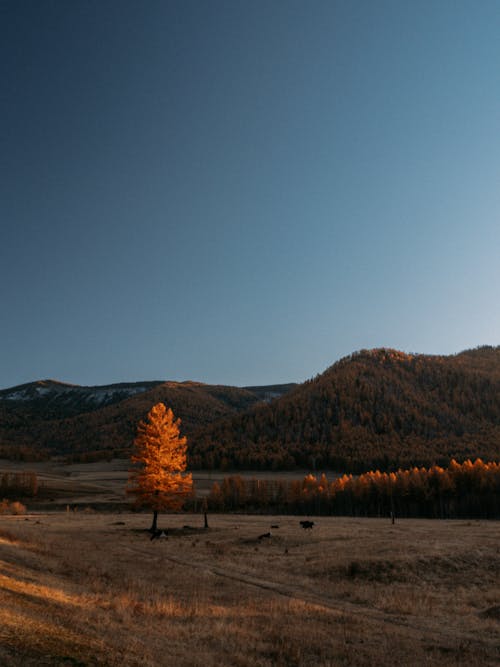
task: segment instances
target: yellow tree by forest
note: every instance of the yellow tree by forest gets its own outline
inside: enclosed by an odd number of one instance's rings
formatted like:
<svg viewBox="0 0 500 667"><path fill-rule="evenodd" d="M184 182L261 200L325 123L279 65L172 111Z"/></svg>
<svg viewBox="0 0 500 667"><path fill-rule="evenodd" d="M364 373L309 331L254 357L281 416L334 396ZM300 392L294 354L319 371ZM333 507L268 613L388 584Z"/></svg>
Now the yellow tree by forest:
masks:
<svg viewBox="0 0 500 667"><path fill-rule="evenodd" d="M153 511L153 521L150 531L157 531L157 518L160 511L181 509L184 499L192 493L192 475L185 473L186 461L187 439L180 436L180 419L175 419L173 412L161 402L152 407L145 420L139 423L134 444L134 452L131 459L136 466L130 471L127 493L135 495L135 504L139 507L150 507Z"/></svg>

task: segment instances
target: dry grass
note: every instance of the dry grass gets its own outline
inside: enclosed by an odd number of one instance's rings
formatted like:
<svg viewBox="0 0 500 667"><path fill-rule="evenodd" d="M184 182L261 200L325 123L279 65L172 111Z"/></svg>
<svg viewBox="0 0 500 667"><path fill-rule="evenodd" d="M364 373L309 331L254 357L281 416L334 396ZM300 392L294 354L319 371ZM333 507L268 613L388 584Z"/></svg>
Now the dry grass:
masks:
<svg viewBox="0 0 500 667"><path fill-rule="evenodd" d="M389 521L329 518L319 518L313 532L302 531L294 517L211 516L209 531L183 529L183 525L202 526L200 516L175 515L163 518L162 526L172 528L169 539L151 541L144 531L151 517L138 514L60 513L0 518L0 663L14 667L66 665L213 667L375 665L497 665L500 660L500 615L495 612L500 600L500 524L496 522L461 522L401 521L392 526ZM277 523L270 539L256 539Z"/></svg>

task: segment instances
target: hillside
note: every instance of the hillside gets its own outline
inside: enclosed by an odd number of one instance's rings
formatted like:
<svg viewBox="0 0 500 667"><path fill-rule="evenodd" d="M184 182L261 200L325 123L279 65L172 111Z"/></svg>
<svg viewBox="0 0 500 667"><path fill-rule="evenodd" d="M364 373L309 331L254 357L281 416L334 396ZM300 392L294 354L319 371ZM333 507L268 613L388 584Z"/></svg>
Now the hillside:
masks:
<svg viewBox="0 0 500 667"><path fill-rule="evenodd" d="M293 385L280 385L244 388L188 382L156 382L126 383L94 387L84 387L47 380L27 384L0 391L0 457L42 458L52 454L84 455L87 459L100 456L97 452L117 453L130 447L136 431L137 424L156 402L165 402L182 420L182 432L190 436L198 429L218 420L238 413L256 404L286 393Z"/></svg>
<svg viewBox="0 0 500 667"><path fill-rule="evenodd" d="M364 350L344 358L313 379L302 384L242 388L187 382L157 382L126 383L96 387L80 387L47 380L0 391L0 456L30 458L61 454L83 460L128 453L138 423L156 402L165 402L182 420L182 431L189 438L189 464L191 468L252 469L331 468L357 472L365 469L420 465L445 464L451 459L480 458L499 460L500 453L500 347L483 347L450 356L410 355L387 349Z"/></svg>
<svg viewBox="0 0 500 667"><path fill-rule="evenodd" d="M243 414L230 417L200 430L190 444L192 464L203 466L251 468L326 467L355 471L366 469L429 464L476 456L498 460L500 453L500 347L483 347L449 356L411 355L388 349L361 351L339 361L323 373L270 404L255 406Z"/></svg>

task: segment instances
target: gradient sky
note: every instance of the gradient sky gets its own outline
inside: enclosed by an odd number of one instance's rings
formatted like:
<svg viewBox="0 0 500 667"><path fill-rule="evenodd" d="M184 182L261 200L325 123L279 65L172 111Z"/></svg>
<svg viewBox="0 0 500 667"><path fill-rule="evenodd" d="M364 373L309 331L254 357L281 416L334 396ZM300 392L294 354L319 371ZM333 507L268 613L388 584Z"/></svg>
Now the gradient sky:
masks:
<svg viewBox="0 0 500 667"><path fill-rule="evenodd" d="M305 380L356 349L382 346L423 353L451 353L480 344L500 344L500 0L324 0L178 0L0 0L1 133L0 226L0 287L1 309L0 387L47 377L85 385L158 378L242 385Z"/></svg>

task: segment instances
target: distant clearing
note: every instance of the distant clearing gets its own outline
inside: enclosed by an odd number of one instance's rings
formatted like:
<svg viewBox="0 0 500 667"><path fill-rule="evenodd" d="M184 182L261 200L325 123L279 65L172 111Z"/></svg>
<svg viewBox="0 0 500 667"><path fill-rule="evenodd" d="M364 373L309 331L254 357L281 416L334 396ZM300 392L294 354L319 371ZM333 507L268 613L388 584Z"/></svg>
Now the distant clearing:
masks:
<svg viewBox="0 0 500 667"><path fill-rule="evenodd" d="M102 461L91 463L68 464L56 461L38 462L16 462L0 459L0 472L15 472L32 471L36 473L41 487L46 491L42 495L52 497L51 505L63 507L67 504L83 504L87 503L112 504L129 503L131 499L126 497L125 488L131 463L129 459L114 459L109 462ZM207 496L215 481L220 483L224 477L232 473L216 471L193 471L193 478L197 497ZM301 479L308 471L297 470L292 472L239 471L238 474L245 478L268 479ZM36 499L34 503L28 502L28 506L37 505ZM44 505L48 504L44 498Z"/></svg>

